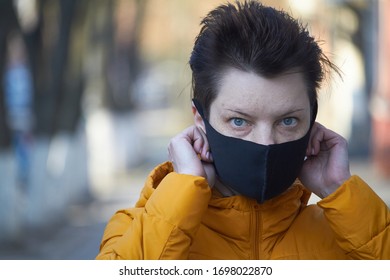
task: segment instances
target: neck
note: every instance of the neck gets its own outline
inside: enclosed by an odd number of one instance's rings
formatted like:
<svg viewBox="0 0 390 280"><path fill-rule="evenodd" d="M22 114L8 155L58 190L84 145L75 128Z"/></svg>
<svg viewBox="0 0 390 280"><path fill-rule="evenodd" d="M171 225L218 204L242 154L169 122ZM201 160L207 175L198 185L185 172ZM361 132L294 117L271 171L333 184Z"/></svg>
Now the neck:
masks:
<svg viewBox="0 0 390 280"><path fill-rule="evenodd" d="M237 195L241 195L238 192L229 187L225 185L218 179L217 179L215 183L214 188L221 193L224 197L228 197Z"/></svg>

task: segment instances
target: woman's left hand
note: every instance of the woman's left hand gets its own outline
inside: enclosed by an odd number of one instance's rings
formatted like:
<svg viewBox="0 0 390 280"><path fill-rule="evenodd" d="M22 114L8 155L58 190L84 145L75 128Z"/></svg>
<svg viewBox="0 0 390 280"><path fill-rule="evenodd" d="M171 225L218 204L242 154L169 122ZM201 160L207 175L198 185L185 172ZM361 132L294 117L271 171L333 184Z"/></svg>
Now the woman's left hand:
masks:
<svg viewBox="0 0 390 280"><path fill-rule="evenodd" d="M307 158L303 166L299 177L302 183L311 191L321 198L324 198L332 193L340 186L351 176L349 168L348 149L348 145L346 139L334 132L326 128L322 125L318 123L315 123L312 129L310 138L306 154Z"/></svg>

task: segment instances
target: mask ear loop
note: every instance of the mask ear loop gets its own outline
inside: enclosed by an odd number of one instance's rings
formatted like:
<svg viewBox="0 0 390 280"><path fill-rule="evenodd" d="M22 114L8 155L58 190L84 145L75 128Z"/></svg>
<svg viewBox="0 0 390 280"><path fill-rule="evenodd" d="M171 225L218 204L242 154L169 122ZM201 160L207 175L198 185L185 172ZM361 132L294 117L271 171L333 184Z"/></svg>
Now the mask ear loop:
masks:
<svg viewBox="0 0 390 280"><path fill-rule="evenodd" d="M203 109L201 105L198 101L199 100L193 99L192 98L192 102L193 102L195 107L202 118L204 121L205 117L204 119L204 114Z"/></svg>
<svg viewBox="0 0 390 280"><path fill-rule="evenodd" d="M318 110L318 103L316 100L313 106L313 108L311 120L309 131L308 133L310 133L313 126L315 122ZM306 162L307 157L306 155L304 159Z"/></svg>
<svg viewBox="0 0 390 280"><path fill-rule="evenodd" d="M310 126L310 130L312 128L315 122L318 110L318 103L316 100L313 106L312 117Z"/></svg>

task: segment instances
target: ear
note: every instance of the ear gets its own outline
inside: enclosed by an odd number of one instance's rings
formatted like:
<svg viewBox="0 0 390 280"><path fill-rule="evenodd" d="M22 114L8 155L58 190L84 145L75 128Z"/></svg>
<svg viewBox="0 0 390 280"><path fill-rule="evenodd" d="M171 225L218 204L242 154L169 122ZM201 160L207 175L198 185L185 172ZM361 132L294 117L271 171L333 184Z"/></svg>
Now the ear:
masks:
<svg viewBox="0 0 390 280"><path fill-rule="evenodd" d="M193 102L191 103L192 111L194 115L194 122L195 126L203 130L203 131L206 135L206 133L205 125L203 119L196 108Z"/></svg>

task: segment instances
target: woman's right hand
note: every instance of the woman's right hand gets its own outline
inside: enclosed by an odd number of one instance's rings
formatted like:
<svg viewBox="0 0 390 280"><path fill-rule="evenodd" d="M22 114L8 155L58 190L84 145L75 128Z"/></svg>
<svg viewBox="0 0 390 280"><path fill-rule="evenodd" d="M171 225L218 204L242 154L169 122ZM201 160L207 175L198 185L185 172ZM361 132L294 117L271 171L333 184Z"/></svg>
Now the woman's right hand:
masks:
<svg viewBox="0 0 390 280"><path fill-rule="evenodd" d="M185 174L204 177L208 182L210 187L214 187L216 174L215 169L212 163L213 159L209 150L209 146L206 135L202 129L195 126L190 126L174 137L171 140L168 147L168 151L169 159L173 164L175 172L181 174Z"/></svg>

